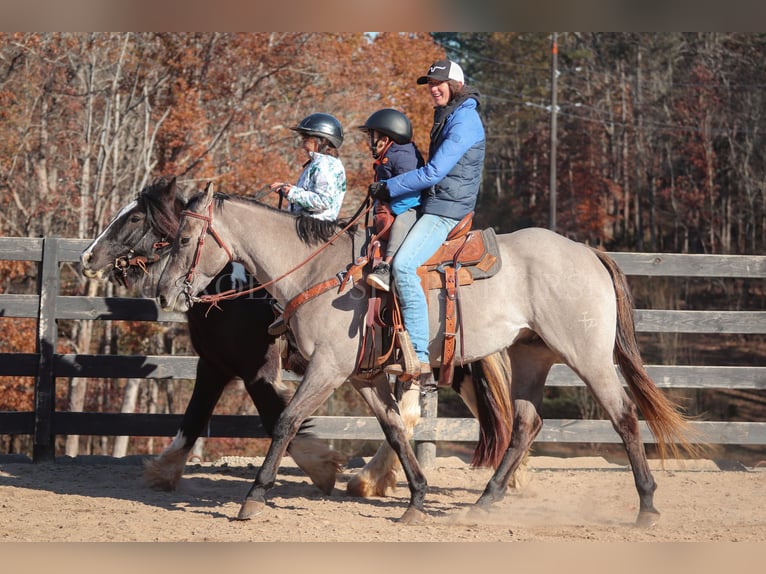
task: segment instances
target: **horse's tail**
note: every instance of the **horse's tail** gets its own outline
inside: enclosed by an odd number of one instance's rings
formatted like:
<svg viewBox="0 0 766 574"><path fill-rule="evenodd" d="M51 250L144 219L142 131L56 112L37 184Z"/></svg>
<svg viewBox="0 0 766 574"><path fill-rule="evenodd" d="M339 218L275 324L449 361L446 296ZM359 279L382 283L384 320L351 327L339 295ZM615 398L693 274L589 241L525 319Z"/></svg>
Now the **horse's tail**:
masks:
<svg viewBox="0 0 766 574"><path fill-rule="evenodd" d="M480 431L479 438L471 463L475 467L488 467L497 468L511 441L513 418L513 409L510 391L511 370L509 357L506 351L501 351L486 357L472 365L471 374L476 396L476 418L478 419Z"/></svg>
<svg viewBox="0 0 766 574"><path fill-rule="evenodd" d="M656 440L658 454L661 460L666 460L669 449L674 458L679 458L679 447L688 454L695 457L701 456L703 448L692 442L699 443L699 433L692 428L687 417L683 415L681 407L670 399L655 384L646 371L644 367L635 333L633 298L628 286L626 277L614 260L602 251L592 249L611 276L615 292L617 309L617 324L614 354L618 366L626 381L639 408Z"/></svg>

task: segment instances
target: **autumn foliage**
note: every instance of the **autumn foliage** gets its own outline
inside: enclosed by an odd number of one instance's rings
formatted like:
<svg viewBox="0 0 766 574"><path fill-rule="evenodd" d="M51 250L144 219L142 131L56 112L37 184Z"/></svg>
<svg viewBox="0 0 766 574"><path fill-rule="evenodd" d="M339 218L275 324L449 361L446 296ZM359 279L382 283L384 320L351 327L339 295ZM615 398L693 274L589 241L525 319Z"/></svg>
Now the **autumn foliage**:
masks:
<svg viewBox="0 0 766 574"><path fill-rule="evenodd" d="M487 132L487 157L475 222L504 233L529 225L548 227L552 194L556 192L556 230L568 237L610 249L718 253L762 253L766 243L766 141L762 56L766 48L765 34L723 33L558 33L557 108L551 109L551 35L542 33L207 33L145 32L137 33L0 33L0 233L13 237L95 237L117 211L158 175L175 175L186 192L201 189L208 181L229 194L256 195L274 180L296 180L303 162L292 127L310 112L334 113L344 126L345 140L340 151L349 184L342 217L356 211L372 177L371 159L359 126L380 107L397 107L412 119L416 144L426 153L433 113L427 89L414 83L432 61L449 55L463 66L468 81L482 93L480 110ZM143 325L115 325L118 335L94 332L92 339L76 324L61 335L68 347L96 353L119 340L124 346L158 338ZM35 271L29 263L0 261L0 291L31 293L35 287ZM2 351L34 352L35 326L28 321L3 318ZM27 382L0 379L0 409L21 407L31 400ZM71 294L103 294L105 286L89 284L75 274L64 286ZM551 118L554 110L557 118L555 188L550 185L552 147ZM91 403L111 401L104 392Z"/></svg>

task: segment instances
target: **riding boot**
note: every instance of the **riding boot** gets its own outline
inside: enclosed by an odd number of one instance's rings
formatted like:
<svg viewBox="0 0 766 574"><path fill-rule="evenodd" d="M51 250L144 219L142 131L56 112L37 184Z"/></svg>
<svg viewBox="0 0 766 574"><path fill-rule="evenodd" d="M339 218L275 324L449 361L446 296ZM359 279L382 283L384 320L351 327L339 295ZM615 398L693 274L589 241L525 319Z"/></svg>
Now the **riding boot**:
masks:
<svg viewBox="0 0 766 574"><path fill-rule="evenodd" d="M366 276L366 283L372 287L374 287L382 291L389 292L390 290L391 274L390 265L385 262L381 262L373 269L371 273Z"/></svg>

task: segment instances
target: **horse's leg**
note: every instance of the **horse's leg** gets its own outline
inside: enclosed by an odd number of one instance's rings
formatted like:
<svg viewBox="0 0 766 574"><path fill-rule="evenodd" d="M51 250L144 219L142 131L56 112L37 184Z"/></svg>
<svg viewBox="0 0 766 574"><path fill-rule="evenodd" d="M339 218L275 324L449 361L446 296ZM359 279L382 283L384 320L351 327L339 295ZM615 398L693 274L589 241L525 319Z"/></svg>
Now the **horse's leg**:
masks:
<svg viewBox="0 0 766 574"><path fill-rule="evenodd" d="M555 355L543 344L517 344L508 349L513 379L512 390L514 417L513 428L510 443L501 461L476 504L478 508L486 509L505 496L510 479L524 461L532 444L542 427L542 419L539 413L545 381L548 373L555 359Z"/></svg>
<svg viewBox="0 0 766 574"><path fill-rule="evenodd" d="M384 441L379 447L372 459L355 475L350 479L347 485L347 493L352 496L364 497L385 496L389 490L395 489L397 480L397 473L400 467L398 456L391 447L388 441ZM412 386L403 393L398 405L400 414L406 430L408 440L412 438L415 427L421 417L420 401L419 396L420 392L418 386Z"/></svg>
<svg viewBox="0 0 766 574"><path fill-rule="evenodd" d="M370 461L355 475L350 479L347 485L347 493L352 496L364 497L383 496L396 487L397 475L400 466L398 457L387 441L383 441ZM412 439L414 428L421 418L420 396L419 387L410 386L402 395L398 403L400 414L406 428L408 439ZM455 373L455 381L452 387L459 393L458 388L463 377L457 374L465 370L457 366ZM471 401L463 397L472 413L477 417L475 395ZM466 387L466 392L473 391L473 386Z"/></svg>
<svg viewBox="0 0 766 574"><path fill-rule="evenodd" d="M565 340L565 330L551 330L547 337L550 346L560 350L561 359L572 368L585 383L608 416L615 430L621 438L630 462L640 502L637 524L644 527L656 524L660 513L654 508L653 501L656 484L649 468L643 444L640 437L637 409L625 391L616 371L613 358L615 346L615 334L613 330L605 329L596 330L591 335L571 336ZM593 307L589 315L596 326L601 322L607 325L614 325L614 315L607 313L608 309Z"/></svg>
<svg viewBox="0 0 766 574"><path fill-rule="evenodd" d="M183 472L189 453L208 422L217 403L229 379L228 375L222 374L201 357L196 368L196 380L192 396L184 413L179 430L171 444L166 447L158 458L146 461L144 467L144 480L151 487L170 491L176 488Z"/></svg>
<svg viewBox="0 0 766 574"><path fill-rule="evenodd" d="M514 407L515 414L511 442L495 472L487 484L481 496L476 502L476 506L485 509L504 498L510 479L522 463L532 443L542 427L542 420L533 404L524 400L514 400Z"/></svg>
<svg viewBox="0 0 766 574"><path fill-rule="evenodd" d="M461 380L453 382L452 388L460 397L473 416L479 420L479 410L475 384L471 375ZM524 487L528 482L528 478L526 470L527 458L526 454L522 460L521 464L508 480L508 487L514 489L519 489Z"/></svg>
<svg viewBox="0 0 766 574"><path fill-rule="evenodd" d="M394 489L396 482L396 472L399 466L398 459L388 443L383 442L373 457L358 474L348 482L347 491L350 495L363 497L378 496L385 496L388 489ZM480 420L480 408L473 376L486 379L489 375L484 367L485 359L470 365L470 368L456 367L452 388L461 398L473 416ZM410 438L415 426L420 418L419 396L416 390L410 388L399 403L399 408ZM519 488L526 483L525 468L527 458L525 455L521 465L509 480L509 487ZM502 380L497 382L510 388L510 366L507 373L498 368L504 365L496 365L495 369L500 371L496 376ZM499 354L487 358L502 358ZM488 398L484 398L485 404Z"/></svg>
<svg viewBox="0 0 766 574"><path fill-rule="evenodd" d="M327 400L334 390L342 383L344 378L331 356L331 352L325 352L322 345L318 343L307 368L305 375L295 394L279 417L274 427L272 441L264 461L239 511L238 519L246 520L262 512L266 503L265 496L267 491L273 487L279 466L288 446L306 419L322 404Z"/></svg>
<svg viewBox="0 0 766 574"><path fill-rule="evenodd" d="M408 431L399 413L399 409L393 396L386 376L382 373L369 381L352 380L352 383L369 405L379 422L387 441L398 457L410 487L410 502L408 508L399 520L404 523L411 524L422 522L427 518L423 508L427 486L427 482L409 442Z"/></svg>
<svg viewBox="0 0 766 574"><path fill-rule="evenodd" d="M287 451L299 467L308 475L312 482L325 494L331 494L339 472L346 461L344 456L330 447L327 442L316 437L308 430L303 430L304 424L290 444ZM257 409L265 430L271 437L279 416L284 410L292 395L292 390L282 383L280 374L276 374L276 378L270 377L271 381L262 378L246 381L245 385Z"/></svg>
<svg viewBox="0 0 766 574"><path fill-rule="evenodd" d="M640 437L639 424L636 407L624 390L611 359L604 358L599 366L586 369L580 368L578 372L608 416L615 430L621 438L631 466L640 503L636 525L643 527L650 527L656 525L660 514L655 508L653 502L656 483L650 470L643 443Z"/></svg>

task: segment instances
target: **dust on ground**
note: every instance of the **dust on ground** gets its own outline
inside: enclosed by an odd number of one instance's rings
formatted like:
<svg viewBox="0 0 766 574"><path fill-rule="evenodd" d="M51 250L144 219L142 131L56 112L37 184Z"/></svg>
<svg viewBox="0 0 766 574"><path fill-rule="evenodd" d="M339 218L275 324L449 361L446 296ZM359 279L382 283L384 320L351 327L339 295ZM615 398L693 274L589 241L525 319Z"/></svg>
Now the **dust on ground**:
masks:
<svg viewBox="0 0 766 574"><path fill-rule="evenodd" d="M118 459L83 457L36 464L11 457L0 457L0 541L77 542L171 541L262 542L418 542L599 541L603 542L766 541L766 468L738 466L736 470L724 470L709 460L666 462L664 470L657 461L650 461L657 484L655 505L662 515L658 524L648 530L634 527L639 501L629 467L597 457L564 458L531 456L522 488L513 490L488 513L470 511L493 472L489 469L473 469L458 457L437 457L434 467L425 470L430 485L426 501L427 523L407 526L396 522L406 508L410 494L402 476L394 494L385 498L362 499L346 496L345 485L358 468L352 466L340 475L332 495L323 495L288 457L268 498L268 509L249 521L234 520L262 459L224 458L214 463L188 464L177 492L153 491L143 484L141 458Z"/></svg>

